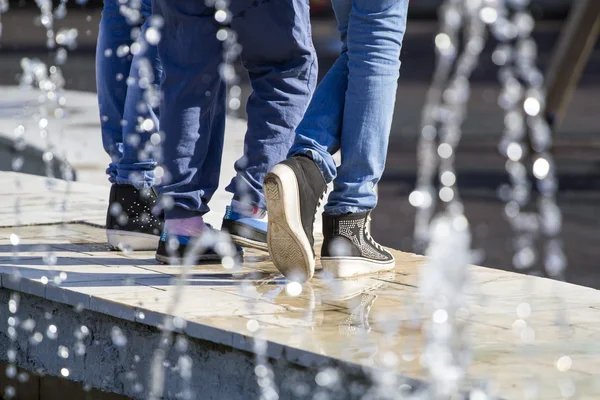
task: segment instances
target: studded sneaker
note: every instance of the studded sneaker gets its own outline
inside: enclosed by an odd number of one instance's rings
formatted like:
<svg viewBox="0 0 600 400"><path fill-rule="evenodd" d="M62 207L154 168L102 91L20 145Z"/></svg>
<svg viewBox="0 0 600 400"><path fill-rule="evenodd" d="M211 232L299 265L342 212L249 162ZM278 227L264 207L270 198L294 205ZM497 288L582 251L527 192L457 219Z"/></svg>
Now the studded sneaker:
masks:
<svg viewBox="0 0 600 400"><path fill-rule="evenodd" d="M281 273L289 279L300 282L308 280L313 276L315 267L315 256L313 248L314 242L313 229L316 211L326 189L326 182L321 172L312 159L304 156L295 156L275 165L265 178L264 187L269 215L267 234L268 249L274 264Z"/></svg>
<svg viewBox="0 0 600 400"><path fill-rule="evenodd" d="M370 211L361 213L353 213L337 216L323 214L323 228L324 240L321 252L321 261L323 272L337 278L343 278L384 271L391 270L395 267L395 261L393 255L375 241L370 234L369 229Z"/></svg>
<svg viewBox="0 0 600 400"><path fill-rule="evenodd" d="M156 250L163 225L162 218L154 215L153 210L158 200L157 195L154 188L142 189L137 189L133 186L125 184L112 184L109 200L109 206L106 219L106 231L108 243L113 249L148 250Z"/></svg>

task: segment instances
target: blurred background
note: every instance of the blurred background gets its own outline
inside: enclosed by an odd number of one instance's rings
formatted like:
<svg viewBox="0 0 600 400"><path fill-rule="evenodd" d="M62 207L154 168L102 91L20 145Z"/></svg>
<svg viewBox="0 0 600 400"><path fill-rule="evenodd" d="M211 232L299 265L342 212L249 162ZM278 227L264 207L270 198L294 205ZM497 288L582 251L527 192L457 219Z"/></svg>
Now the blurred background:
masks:
<svg viewBox="0 0 600 400"><path fill-rule="evenodd" d="M572 100L565 119L555 133L555 153L561 190L559 203L564 214L564 241L569 263L566 280L600 289L599 247L600 196L600 49L597 44ZM373 217L372 234L385 245L411 252L414 211L406 199L414 187L416 172L416 148L421 110L435 65L433 39L437 32L437 12L442 0L411 0L409 22L402 53L402 68L386 171L379 186L380 200ZM499 88L497 81L498 68L490 59L496 43L490 39L483 53L481 63L474 75L468 118L464 125L464 136L457 153L458 184L472 228L474 245L479 256L478 263L490 267L511 270L513 236L503 216L503 204L497 197L497 188L507 180L503 159L497 151L497 145L503 129L503 114L497 103ZM2 16L3 30L0 40L0 85L17 85L20 72L20 60L24 57L33 57L48 61L53 59L45 47L45 31L35 19L40 14L33 0L10 0L10 11ZM69 59L63 68L67 89L95 93L94 53L102 0L89 0L84 6L69 1L69 12L65 19L57 21L57 25L78 28L78 48L69 52ZM532 0L531 10L537 22L534 37L538 45L540 69L546 71L572 3L572 0ZM311 0L315 46L319 54L320 72L321 77L333 62L339 49L336 27L329 0ZM544 274L538 266L535 270L525 272ZM249 85L241 84L247 94Z"/></svg>

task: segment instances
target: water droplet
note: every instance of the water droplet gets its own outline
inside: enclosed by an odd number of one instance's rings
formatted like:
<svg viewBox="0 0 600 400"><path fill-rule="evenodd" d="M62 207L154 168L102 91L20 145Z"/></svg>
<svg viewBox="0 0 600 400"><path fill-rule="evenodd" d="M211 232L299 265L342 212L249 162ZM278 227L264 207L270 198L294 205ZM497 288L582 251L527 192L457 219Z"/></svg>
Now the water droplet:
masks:
<svg viewBox="0 0 600 400"><path fill-rule="evenodd" d="M67 359L69 356L69 351L67 347L61 345L61 346L58 347L58 353L57 351L58 356L64 359Z"/></svg>
<svg viewBox="0 0 600 400"><path fill-rule="evenodd" d="M127 343L127 339L126 337L120 328L116 326L114 326L111 331L111 336L113 344L118 347L122 347L126 345Z"/></svg>
<svg viewBox="0 0 600 400"><path fill-rule="evenodd" d="M447 311L442 309L437 309L433 314L433 322L440 324L446 323L448 320L448 315Z"/></svg>
<svg viewBox="0 0 600 400"><path fill-rule="evenodd" d="M16 393L16 389L12 386L6 386L4 393L6 399L9 399L15 397Z"/></svg>
<svg viewBox="0 0 600 400"><path fill-rule="evenodd" d="M15 246L19 245L20 241L20 239L18 235L14 233L13 232L10 236L10 243L14 246Z"/></svg>
<svg viewBox="0 0 600 400"><path fill-rule="evenodd" d="M159 145L161 142L162 141L161 136L159 133L153 133L150 138L150 141L152 145Z"/></svg>
<svg viewBox="0 0 600 400"><path fill-rule="evenodd" d="M147 29L145 34L145 38L148 44L155 46L159 43L161 39L161 35L158 29L154 27L151 27Z"/></svg>
<svg viewBox="0 0 600 400"><path fill-rule="evenodd" d="M42 342L43 341L43 337L42 333L38 332L37 332L33 334L30 339L30 343L33 345L36 345Z"/></svg>
<svg viewBox="0 0 600 400"><path fill-rule="evenodd" d="M129 54L130 50L129 46L125 45L122 45L117 48L116 55L121 58L126 56Z"/></svg>
<svg viewBox="0 0 600 400"><path fill-rule="evenodd" d="M517 316L521 319L525 319L529 317L531 313L531 307L529 303L522 303L517 306L516 312Z"/></svg>
<svg viewBox="0 0 600 400"><path fill-rule="evenodd" d="M56 326L54 325L49 325L46 332L46 336L50 339L53 340L57 339L58 335L58 331Z"/></svg>
<svg viewBox="0 0 600 400"><path fill-rule="evenodd" d="M439 197L441 200L445 202L449 202L453 200L454 196L454 191L452 188L448 187L444 187L440 189L439 193Z"/></svg>
<svg viewBox="0 0 600 400"><path fill-rule="evenodd" d="M260 328L259 323L257 320L252 319L247 322L246 326L248 330L249 331L253 333L257 332L259 329Z"/></svg>
<svg viewBox="0 0 600 400"><path fill-rule="evenodd" d="M225 41L228 37L228 30L223 28L218 30L216 36L219 41Z"/></svg>
<svg viewBox="0 0 600 400"><path fill-rule="evenodd" d="M331 368L327 368L324 370L316 374L315 381L319 386L326 387L330 387L337 383L338 379L338 373L336 369Z"/></svg>
<svg viewBox="0 0 600 400"><path fill-rule="evenodd" d="M444 52L450 49L452 45L452 43L451 39L449 35L445 33L439 33L435 38L435 44L438 49L442 52Z"/></svg>
<svg viewBox="0 0 600 400"><path fill-rule="evenodd" d="M221 23L225 23L228 19L228 13L224 10L217 10L215 13L214 17L217 22Z"/></svg>
<svg viewBox="0 0 600 400"><path fill-rule="evenodd" d="M569 356L565 355L559 358L556 362L556 367L559 371L564 372L568 371L571 368L572 364L572 360Z"/></svg>
<svg viewBox="0 0 600 400"><path fill-rule="evenodd" d="M144 131L149 132L153 130L155 126L155 125L153 120L148 118L149 119L145 119L140 126Z"/></svg>
<svg viewBox="0 0 600 400"><path fill-rule="evenodd" d="M6 376L11 379L13 379L17 374L17 370L15 366L13 365L8 365L6 369Z"/></svg>
<svg viewBox="0 0 600 400"><path fill-rule="evenodd" d="M536 116L540 113L541 107L541 105L538 99L532 97L528 97L524 102L524 106L523 106L526 113L531 116Z"/></svg>
<svg viewBox="0 0 600 400"><path fill-rule="evenodd" d="M20 383L24 383L29 381L29 374L25 372L20 372L22 373L19 373L17 378Z"/></svg>
<svg viewBox="0 0 600 400"><path fill-rule="evenodd" d="M548 174L550 170L550 165L547 159L540 157L534 162L533 169L534 176L538 179L544 179Z"/></svg>
<svg viewBox="0 0 600 400"><path fill-rule="evenodd" d="M286 293L290 296L294 297L299 296L302 292L302 286L300 283L296 282L289 282L286 286Z"/></svg>
<svg viewBox="0 0 600 400"><path fill-rule="evenodd" d="M26 320L24 320L21 324L21 329L22 329L28 332L32 332L35 328L36 324L35 320L34 320L30 318Z"/></svg>
<svg viewBox="0 0 600 400"><path fill-rule="evenodd" d="M516 162L520 160L523 154L523 150L520 144L513 142L508 145L506 152L508 158Z"/></svg>
<svg viewBox="0 0 600 400"><path fill-rule="evenodd" d="M490 7L483 7L480 11L480 17L483 22L487 24L492 24L496 22L498 16L497 12L494 8Z"/></svg>
<svg viewBox="0 0 600 400"><path fill-rule="evenodd" d="M442 158L447 159L451 157L453 153L453 150L449 143L441 143L438 147L438 151L437 149L438 155Z"/></svg>
<svg viewBox="0 0 600 400"><path fill-rule="evenodd" d="M446 171L444 172L443 172L440 179L443 185L448 186L452 186L454 185L456 181L456 177L454 173L450 171Z"/></svg>

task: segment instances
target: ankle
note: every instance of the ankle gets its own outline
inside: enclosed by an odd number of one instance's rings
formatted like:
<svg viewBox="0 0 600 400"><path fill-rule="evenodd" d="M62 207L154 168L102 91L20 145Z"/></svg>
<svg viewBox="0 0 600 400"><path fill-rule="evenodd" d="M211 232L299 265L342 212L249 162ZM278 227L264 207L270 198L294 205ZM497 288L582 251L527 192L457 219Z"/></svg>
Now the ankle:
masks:
<svg viewBox="0 0 600 400"><path fill-rule="evenodd" d="M198 236L205 231L209 229L204 221L202 216L196 216L192 217L175 219L169 219L165 221L165 231L169 234L185 236Z"/></svg>

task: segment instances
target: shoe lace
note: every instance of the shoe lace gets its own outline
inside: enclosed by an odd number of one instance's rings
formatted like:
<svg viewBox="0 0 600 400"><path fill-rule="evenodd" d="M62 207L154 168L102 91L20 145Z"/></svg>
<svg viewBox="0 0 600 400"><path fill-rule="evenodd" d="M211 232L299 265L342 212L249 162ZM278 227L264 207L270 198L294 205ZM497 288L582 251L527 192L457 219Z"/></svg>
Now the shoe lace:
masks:
<svg viewBox="0 0 600 400"><path fill-rule="evenodd" d="M365 235L370 244L376 248L380 251L385 251L383 247L377 242L373 239L370 233L370 228L371 218L372 217L368 216L365 225L365 230L364 228Z"/></svg>
<svg viewBox="0 0 600 400"><path fill-rule="evenodd" d="M313 219L312 223L314 227L314 225L316 221L317 214L323 204L325 196L327 192L327 188L326 187L320 196L319 199L317 203L317 206L315 210L315 214L313 215Z"/></svg>

